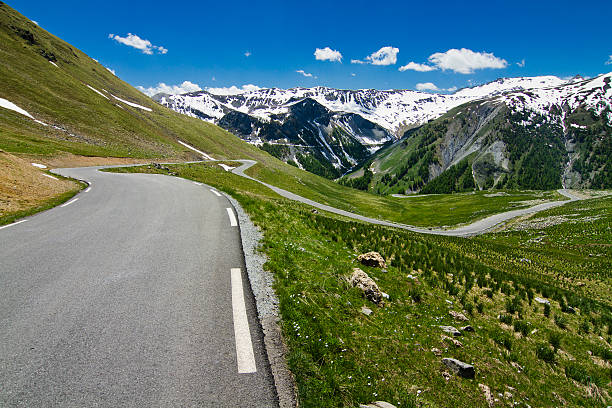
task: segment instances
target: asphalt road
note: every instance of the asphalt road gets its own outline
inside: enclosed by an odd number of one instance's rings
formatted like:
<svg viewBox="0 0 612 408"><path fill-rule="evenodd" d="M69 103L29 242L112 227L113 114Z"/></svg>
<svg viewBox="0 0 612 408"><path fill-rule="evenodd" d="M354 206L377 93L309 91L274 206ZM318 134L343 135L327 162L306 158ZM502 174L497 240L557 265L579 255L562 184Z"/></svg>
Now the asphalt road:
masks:
<svg viewBox="0 0 612 408"><path fill-rule="evenodd" d="M0 406L47 407L121 407L263 407L278 406L252 296L246 277L238 227L231 227L228 199L211 192L209 188L183 179L157 175L101 173L92 168L62 169L60 174L91 181L91 189L65 204L0 230ZM243 326L235 325L242 318ZM241 293L245 299L240 307Z"/></svg>
<svg viewBox="0 0 612 408"><path fill-rule="evenodd" d="M381 225L399 228L419 233L439 235L464 237L478 235L486 232L506 221L516 217L534 213L559 206L574 201L582 199L570 193L570 191L563 189L557 191L569 199L567 200L543 203L538 205L523 209L509 211L502 213L496 214L467 225L452 229L422 228L387 221L364 216L319 203L288 191L274 186L254 178L243 173L258 162L251 160L236 160L242 163L242 165L232 170L233 173L260 183L271 189L281 196L291 200L298 201L326 211L373 224Z"/></svg>

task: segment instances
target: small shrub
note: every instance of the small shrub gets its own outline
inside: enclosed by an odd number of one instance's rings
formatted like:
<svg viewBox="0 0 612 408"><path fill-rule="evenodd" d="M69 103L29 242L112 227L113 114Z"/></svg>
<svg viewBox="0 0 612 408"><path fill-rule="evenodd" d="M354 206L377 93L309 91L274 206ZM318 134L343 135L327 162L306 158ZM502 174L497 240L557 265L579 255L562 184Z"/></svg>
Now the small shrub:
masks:
<svg viewBox="0 0 612 408"><path fill-rule="evenodd" d="M580 333L588 334L590 331L590 325L588 321L584 320L580 323L579 328Z"/></svg>
<svg viewBox="0 0 612 408"><path fill-rule="evenodd" d="M421 291L419 287L415 286L411 286L408 291L409 296L410 296L415 303L420 303L422 300L423 296Z"/></svg>
<svg viewBox="0 0 612 408"><path fill-rule="evenodd" d="M476 306L478 313L482 314L484 309L484 304L479 302L479 303L476 304Z"/></svg>
<svg viewBox="0 0 612 408"><path fill-rule="evenodd" d="M549 345L545 343L541 343L536 346L536 356L540 359L548 363L554 363L555 359L555 351L549 347Z"/></svg>
<svg viewBox="0 0 612 408"><path fill-rule="evenodd" d="M568 324L568 321L566 317L558 314L555 314L554 319L555 324L560 328L562 329L566 329Z"/></svg>
<svg viewBox="0 0 612 408"><path fill-rule="evenodd" d="M492 299L494 293L493 292L491 289L488 289L484 291L484 294L490 299Z"/></svg>
<svg viewBox="0 0 612 408"><path fill-rule="evenodd" d="M468 302L464 304L464 308L467 313L471 316L473 315L474 307L472 303L470 302Z"/></svg>
<svg viewBox="0 0 612 408"><path fill-rule="evenodd" d="M530 328L530 326L528 322L524 320L515 320L513 324L514 331L519 332L521 333L523 337L525 337L529 334Z"/></svg>
<svg viewBox="0 0 612 408"><path fill-rule="evenodd" d="M548 318L550 317L551 309L550 304L545 304L544 307L544 315Z"/></svg>
<svg viewBox="0 0 612 408"><path fill-rule="evenodd" d="M499 317L500 322L504 323L508 325L512 325L513 320L513 316L505 314L500 314Z"/></svg>
<svg viewBox="0 0 612 408"><path fill-rule="evenodd" d="M500 329L498 330L493 332L491 335L492 340L497 344L507 349L507 350L511 350L512 348L512 340L511 336L507 333Z"/></svg>
<svg viewBox="0 0 612 408"><path fill-rule="evenodd" d="M571 362L567 363L569 364L565 367L565 373L566 377L570 378L580 383L587 385L590 381L590 377L586 369L576 362Z"/></svg>
<svg viewBox="0 0 612 408"><path fill-rule="evenodd" d="M553 348L555 351L559 349L561 345L562 337L563 337L561 333L559 332L550 332L548 336L548 339L550 344Z"/></svg>

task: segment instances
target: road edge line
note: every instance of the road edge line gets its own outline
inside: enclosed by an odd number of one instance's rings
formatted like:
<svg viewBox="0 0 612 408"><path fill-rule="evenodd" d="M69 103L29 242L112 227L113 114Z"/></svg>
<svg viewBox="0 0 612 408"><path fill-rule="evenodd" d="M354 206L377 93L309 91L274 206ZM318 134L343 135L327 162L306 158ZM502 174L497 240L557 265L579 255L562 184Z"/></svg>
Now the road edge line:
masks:
<svg viewBox="0 0 612 408"><path fill-rule="evenodd" d="M297 386L294 375L290 370L287 361L288 349L282 335L280 324L281 319L278 307L279 302L272 285L274 280L271 274L265 270L263 266L268 259L259 249L262 237L261 230L253 224L248 215L237 201L225 192L220 193L228 199L238 217L242 251L244 256L249 288L255 299L258 320L263 334L264 348L269 366L272 374L280 408L295 408L299 406ZM249 229L249 233L244 232Z"/></svg>

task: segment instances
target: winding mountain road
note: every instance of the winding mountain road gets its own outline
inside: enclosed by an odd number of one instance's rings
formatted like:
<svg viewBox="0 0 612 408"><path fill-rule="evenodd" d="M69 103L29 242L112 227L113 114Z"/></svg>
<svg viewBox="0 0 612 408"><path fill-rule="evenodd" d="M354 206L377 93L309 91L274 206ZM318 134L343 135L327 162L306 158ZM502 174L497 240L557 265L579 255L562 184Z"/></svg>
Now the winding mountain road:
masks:
<svg viewBox="0 0 612 408"><path fill-rule="evenodd" d="M278 404L252 296L246 275L239 231L232 206L227 199L204 185L180 178L156 175L103 173L91 168L59 169L59 174L88 181L92 186L61 206L0 229L0 406L47 407L53 406L70 407L102 406L107 407L270 407Z"/></svg>
<svg viewBox="0 0 612 408"><path fill-rule="evenodd" d="M568 198L568 200L543 203L528 208L509 211L503 213L495 214L470 224L449 230L430 228L421 228L387 221L364 216L319 203L288 191L274 186L264 182L245 174L246 170L258 162L251 160L234 160L243 164L233 169L233 173L262 184L269 188L281 196L285 198L303 203L320 209L326 211L372 224L388 226L426 234L464 237L477 235L485 233L495 227L513 218L538 212L563 205L567 203L582 199L572 194L569 190L563 189L557 190L559 193Z"/></svg>

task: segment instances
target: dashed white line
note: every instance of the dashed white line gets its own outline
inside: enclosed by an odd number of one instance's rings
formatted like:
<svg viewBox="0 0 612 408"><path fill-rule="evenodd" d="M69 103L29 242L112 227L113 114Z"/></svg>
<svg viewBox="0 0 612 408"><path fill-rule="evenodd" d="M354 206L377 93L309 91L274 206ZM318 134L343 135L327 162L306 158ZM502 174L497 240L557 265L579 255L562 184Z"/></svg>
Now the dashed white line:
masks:
<svg viewBox="0 0 612 408"><path fill-rule="evenodd" d="M216 196L221 197L222 195L220 193L213 189L210 189L210 191L214 193Z"/></svg>
<svg viewBox="0 0 612 408"><path fill-rule="evenodd" d="M44 176L50 178L54 180L58 180L57 178L48 174L44 173L41 174Z"/></svg>
<svg viewBox="0 0 612 408"><path fill-rule="evenodd" d="M199 186L203 185L202 184L202 183L194 181L193 182L193 183Z"/></svg>
<svg viewBox="0 0 612 408"><path fill-rule="evenodd" d="M231 268L232 303L237 360L238 373L256 373L256 367L246 309L244 298L241 269L239 268Z"/></svg>
<svg viewBox="0 0 612 408"><path fill-rule="evenodd" d="M77 198L74 199L62 205L61 206L61 207L65 207L77 201L79 199Z"/></svg>
<svg viewBox="0 0 612 408"><path fill-rule="evenodd" d="M238 225L237 222L235 215L232 209L230 208L226 208L230 221L230 226L234 227Z"/></svg>
<svg viewBox="0 0 612 408"><path fill-rule="evenodd" d="M22 223L28 221L26 220L21 220L10 224L2 226L0 226L0 230L6 228Z"/></svg>

